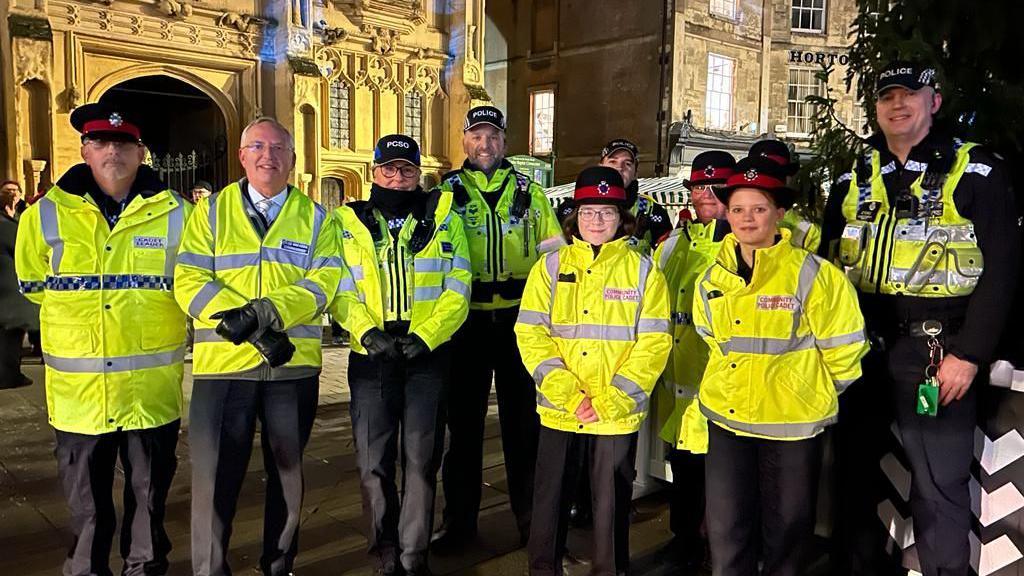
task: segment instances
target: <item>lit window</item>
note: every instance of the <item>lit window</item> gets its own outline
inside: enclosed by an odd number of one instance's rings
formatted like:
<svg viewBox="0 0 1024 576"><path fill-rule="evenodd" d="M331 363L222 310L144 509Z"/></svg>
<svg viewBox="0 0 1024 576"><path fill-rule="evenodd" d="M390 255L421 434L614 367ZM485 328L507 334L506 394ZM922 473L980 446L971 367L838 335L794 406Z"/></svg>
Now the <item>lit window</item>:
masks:
<svg viewBox="0 0 1024 576"><path fill-rule="evenodd" d="M824 32L825 18L826 0L793 0L791 26L793 30L811 32Z"/></svg>
<svg viewBox="0 0 1024 576"><path fill-rule="evenodd" d="M329 92L329 127L330 143L332 148L351 148L350 131L350 89L348 84L340 79L336 79L330 83Z"/></svg>
<svg viewBox="0 0 1024 576"><path fill-rule="evenodd" d="M405 95L404 104L404 129L403 133L413 139L422 146L422 120L423 116L422 101L422 96L419 92L413 91Z"/></svg>
<svg viewBox="0 0 1024 576"><path fill-rule="evenodd" d="M733 85L735 61L731 58L709 53L708 58L707 88L706 95L706 123L708 128L721 129L732 129Z"/></svg>
<svg viewBox="0 0 1024 576"><path fill-rule="evenodd" d="M551 155L553 150L554 130L554 90L539 90L531 92L530 154L537 156Z"/></svg>
<svg viewBox="0 0 1024 576"><path fill-rule="evenodd" d="M825 85L816 75L817 69L801 68L791 68L789 71L787 125L787 132L795 134L808 134L811 130L811 118L813 114L813 105L804 100L809 96L821 96L825 94Z"/></svg>
<svg viewBox="0 0 1024 576"><path fill-rule="evenodd" d="M868 135L871 129L868 124L869 120L865 109L863 103L854 103L853 112L851 116L851 120L850 129L860 135Z"/></svg>
<svg viewBox="0 0 1024 576"><path fill-rule="evenodd" d="M715 15L730 19L736 19L736 0L710 0L710 12Z"/></svg>

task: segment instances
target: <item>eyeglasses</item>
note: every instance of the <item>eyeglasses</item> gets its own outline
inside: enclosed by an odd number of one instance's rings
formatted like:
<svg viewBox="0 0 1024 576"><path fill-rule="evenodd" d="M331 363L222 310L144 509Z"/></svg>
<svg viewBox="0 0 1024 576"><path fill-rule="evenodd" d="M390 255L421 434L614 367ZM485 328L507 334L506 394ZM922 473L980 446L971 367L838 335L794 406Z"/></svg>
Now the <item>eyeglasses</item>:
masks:
<svg viewBox="0 0 1024 576"><path fill-rule="evenodd" d="M697 185L692 187L691 191L691 195L696 194L701 194L714 195L714 185Z"/></svg>
<svg viewBox="0 0 1024 576"><path fill-rule="evenodd" d="M84 144L96 150L101 150L111 146L118 151L122 151L139 145L139 142L129 141L123 141L109 140L86 138Z"/></svg>
<svg viewBox="0 0 1024 576"><path fill-rule="evenodd" d="M400 173L403 178L413 178L418 176L420 172L419 168L415 166L406 164L399 168L390 164L379 165L379 167L384 177L391 178Z"/></svg>
<svg viewBox="0 0 1024 576"><path fill-rule="evenodd" d="M578 212L579 219L585 221L591 221L595 219L599 219L602 221L609 221L616 218L618 215L618 210L613 208L603 209L581 208Z"/></svg>
<svg viewBox="0 0 1024 576"><path fill-rule="evenodd" d="M273 155L280 155L286 151L290 151L293 149L289 146L284 144L267 144L261 141L257 141L241 147L256 154L260 154L266 151Z"/></svg>

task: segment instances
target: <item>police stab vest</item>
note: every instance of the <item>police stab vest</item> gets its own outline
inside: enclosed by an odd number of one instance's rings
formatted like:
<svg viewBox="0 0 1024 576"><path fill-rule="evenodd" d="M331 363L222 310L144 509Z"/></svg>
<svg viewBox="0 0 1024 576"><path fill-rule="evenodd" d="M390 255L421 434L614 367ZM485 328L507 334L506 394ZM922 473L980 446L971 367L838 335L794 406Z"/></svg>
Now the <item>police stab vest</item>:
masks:
<svg viewBox="0 0 1024 576"><path fill-rule="evenodd" d="M838 258L854 285L862 292L935 298L965 296L972 293L983 271L984 265L972 222L959 214L952 197L969 164L969 152L977 144L955 141L953 159L945 166L922 166L914 161L907 161L907 169L920 169L922 173L912 184L908 193L900 194L890 203L882 177L893 169L890 164L882 168L879 151L872 152L860 169L854 170L842 208L846 224L839 242Z"/></svg>

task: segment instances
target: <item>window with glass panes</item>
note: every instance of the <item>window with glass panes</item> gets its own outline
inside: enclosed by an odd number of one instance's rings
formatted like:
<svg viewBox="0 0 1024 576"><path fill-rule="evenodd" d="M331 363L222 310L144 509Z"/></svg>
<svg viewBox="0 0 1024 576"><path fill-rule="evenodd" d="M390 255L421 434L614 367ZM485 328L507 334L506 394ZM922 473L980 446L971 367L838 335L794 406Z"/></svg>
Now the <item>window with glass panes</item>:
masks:
<svg viewBox="0 0 1024 576"><path fill-rule="evenodd" d="M413 91L405 95L404 104L404 128L403 133L413 139L422 146L422 121L423 117L422 102L422 96L419 92Z"/></svg>
<svg viewBox="0 0 1024 576"><path fill-rule="evenodd" d="M820 32L824 32L826 5L826 0L793 0L792 7L792 16L791 25L792 29L797 31Z"/></svg>
<svg viewBox="0 0 1024 576"><path fill-rule="evenodd" d="M808 134L811 129L811 118L813 114L813 105L804 100L809 96L820 96L825 94L825 84L816 77L816 69L810 68L790 68L789 73L789 78L787 102L788 106L787 117L787 132L798 134Z"/></svg>
<svg viewBox="0 0 1024 576"><path fill-rule="evenodd" d="M710 11L712 14L730 19L736 19L736 0L710 0Z"/></svg>
<svg viewBox="0 0 1024 576"><path fill-rule="evenodd" d="M705 116L707 128L728 129L732 128L733 96L733 91L735 60L709 52L708 59L708 65Z"/></svg>
<svg viewBox="0 0 1024 576"><path fill-rule="evenodd" d="M531 96L530 155L549 155L553 152L554 124L554 90L547 89L532 91Z"/></svg>
<svg viewBox="0 0 1024 576"><path fill-rule="evenodd" d="M335 79L329 85L329 126L330 144L332 148L351 148L350 129L350 87L346 82L340 79Z"/></svg>

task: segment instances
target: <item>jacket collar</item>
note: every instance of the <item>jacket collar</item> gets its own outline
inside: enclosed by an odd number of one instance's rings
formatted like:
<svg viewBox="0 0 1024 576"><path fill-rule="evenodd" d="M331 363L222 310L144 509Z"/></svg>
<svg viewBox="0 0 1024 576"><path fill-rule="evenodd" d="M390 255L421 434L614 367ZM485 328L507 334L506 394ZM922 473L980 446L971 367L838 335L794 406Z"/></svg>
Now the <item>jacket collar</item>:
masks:
<svg viewBox="0 0 1024 576"><path fill-rule="evenodd" d="M82 163L74 166L61 176L56 185L61 190L69 194L77 196L87 196L90 192L103 194L92 174L91 170L87 164ZM159 178L154 170L145 165L140 165L138 171L130 189L129 196L137 194L145 198L149 198L167 189L166 185Z"/></svg>
<svg viewBox="0 0 1024 576"><path fill-rule="evenodd" d="M773 264L789 256L794 248L790 243L791 231L785 228L780 228L779 233L781 237L777 243L769 248L755 250L754 272L765 266L773 266ZM738 270L738 264L736 254L739 243L734 233L729 233L724 239L721 247L716 258L716 262L731 273L736 274Z"/></svg>
<svg viewBox="0 0 1024 576"><path fill-rule="evenodd" d="M933 129L928 134L922 141L912 148L907 158L907 162L915 161L922 164L926 164L938 157L945 157L952 154L952 147L953 139L947 135ZM899 163L899 159L890 151L884 133L878 131L867 139L868 145L879 152L882 167L891 162Z"/></svg>
<svg viewBox="0 0 1024 576"><path fill-rule="evenodd" d="M573 236L570 248L571 252L575 257L587 262L603 262L613 258L622 253L629 250L627 243L629 237L623 237L613 240L602 245L597 256L595 257L592 245L578 237Z"/></svg>
<svg viewBox="0 0 1024 576"><path fill-rule="evenodd" d="M483 191L503 191L493 187L503 183L513 169L512 165L507 159L503 159L498 167L489 179L486 174L475 167L467 160L463 161L462 172L464 177L472 180L477 189Z"/></svg>

